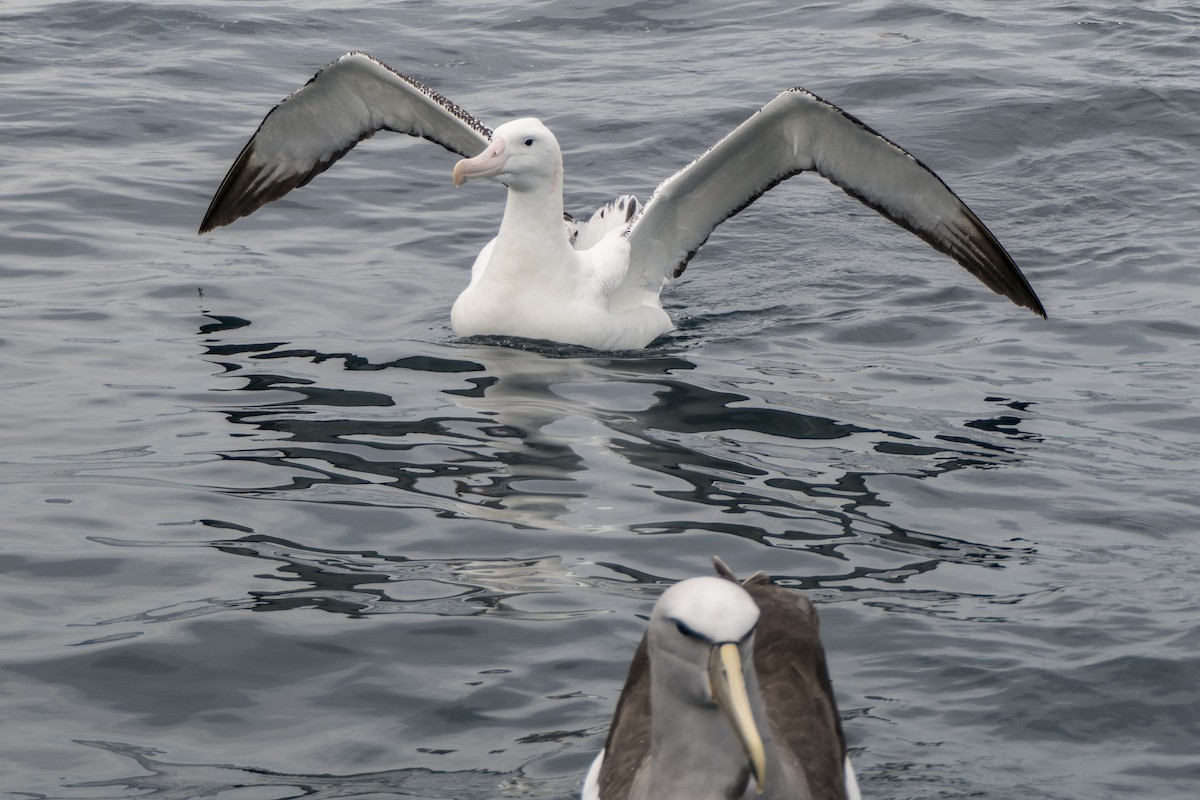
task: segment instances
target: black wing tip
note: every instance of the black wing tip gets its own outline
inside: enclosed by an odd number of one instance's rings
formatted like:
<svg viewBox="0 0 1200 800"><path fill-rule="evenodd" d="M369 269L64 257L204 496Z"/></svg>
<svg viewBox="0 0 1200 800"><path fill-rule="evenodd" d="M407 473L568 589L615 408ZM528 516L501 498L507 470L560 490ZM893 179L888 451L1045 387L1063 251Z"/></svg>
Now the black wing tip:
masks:
<svg viewBox="0 0 1200 800"><path fill-rule="evenodd" d="M988 240L994 249L992 257L975 262L952 255L956 260L996 293L1005 297L1017 306L1028 309L1043 319L1047 319L1048 315L1040 299L1019 267L1007 252L980 222L979 227L988 234Z"/></svg>
<svg viewBox="0 0 1200 800"><path fill-rule="evenodd" d="M1023 303L1021 305L1026 308L1030 309L1034 313L1044 319L1048 319L1048 314L1040 300L1036 295L1031 295L1029 302Z"/></svg>
<svg viewBox="0 0 1200 800"><path fill-rule="evenodd" d="M1032 286L1020 268L996 238L968 208L968 214L982 234L983 253L978 261L971 258L960 258L958 254L949 254L992 290L1005 297L1019 307L1026 308L1044 319L1049 318L1045 308Z"/></svg>
<svg viewBox="0 0 1200 800"><path fill-rule="evenodd" d="M994 291L1006 297L1017 306L1027 308L1044 319L1048 318L1047 312L1029 281L1015 261L995 236L970 208L947 186L947 190L957 199L972 230L965 240L966 252L951 252L955 249L943 250ZM942 249L931 241L926 240L937 249Z"/></svg>
<svg viewBox="0 0 1200 800"><path fill-rule="evenodd" d="M969 268L985 285L996 293L1006 298L1016 306L1027 309L1043 319L1048 319L1048 315L1042 303L1019 269L1013 263L1012 268L1014 272L1005 276L1006 280L986 280L979 274ZM1019 284L1015 286L1011 285L1014 277Z"/></svg>
<svg viewBox="0 0 1200 800"><path fill-rule="evenodd" d="M1043 319L1048 319L1048 314L1043 304L1032 287L1026 279L1025 286L1027 293L1026 302L1021 305L1029 309Z"/></svg>
<svg viewBox="0 0 1200 800"><path fill-rule="evenodd" d="M360 139L315 162L307 172L296 172L267 181L260 180L264 170L263 165L254 163L257 131L243 149L227 173L211 202L199 229L199 234L227 225L283 197L291 191L306 185L352 149ZM374 133L369 132L362 138L367 138Z"/></svg>
<svg viewBox="0 0 1200 800"><path fill-rule="evenodd" d="M223 186L214 197L199 229L199 235L230 224L243 217L248 216L264 206L281 198L291 190L306 183L292 180L268 184L258 189L246 188L255 176L239 174L233 184L228 187Z"/></svg>
<svg viewBox="0 0 1200 800"><path fill-rule="evenodd" d="M232 169L213 197L198 229L198 235L202 235L215 229L231 223L250 212L245 210L236 210L231 184L234 177L234 172Z"/></svg>
<svg viewBox="0 0 1200 800"><path fill-rule="evenodd" d="M260 194L246 192L247 187L255 176L246 170L247 152L254 141L250 142L229 171L212 199L198 230L198 235L202 235L215 229L230 224L238 219L251 213L262 205L274 198L263 199Z"/></svg>
<svg viewBox="0 0 1200 800"><path fill-rule="evenodd" d="M731 581L738 582L735 574L731 568L718 556L713 556L712 561L714 569L718 576Z"/></svg>
<svg viewBox="0 0 1200 800"><path fill-rule="evenodd" d="M213 196L199 228L198 235L202 235L216 228L227 225L252 212L274 198L258 201L258 197L246 191L262 169L251 166L258 135L269 118L282 104L282 102L271 109L236 157Z"/></svg>
<svg viewBox="0 0 1200 800"><path fill-rule="evenodd" d="M1043 319L1047 319L1048 315L1043 304L1022 271L1007 252L982 224L978 228L986 234L984 243L989 247L982 253L956 251L952 248L944 249L920 233L916 235L951 257L994 292L1006 298L1016 306L1028 309Z"/></svg>
<svg viewBox="0 0 1200 800"><path fill-rule="evenodd" d="M712 561L714 569L719 577L733 582L745 587L753 585L766 585L770 583L769 575L761 571L757 571L744 581L739 581L734 572L719 556L713 556Z"/></svg>
<svg viewBox="0 0 1200 800"><path fill-rule="evenodd" d="M1048 314L1040 299L1019 268L1011 258L1004 259L998 276L977 268L973 265L956 258L959 262L996 293L1005 297L1017 306L1028 309L1043 319L1048 319Z"/></svg>
<svg viewBox="0 0 1200 800"><path fill-rule="evenodd" d="M203 235L216 229L230 224L250 212L248 211L229 211L223 208L217 208L214 199L214 207L210 207L202 221L196 235Z"/></svg>

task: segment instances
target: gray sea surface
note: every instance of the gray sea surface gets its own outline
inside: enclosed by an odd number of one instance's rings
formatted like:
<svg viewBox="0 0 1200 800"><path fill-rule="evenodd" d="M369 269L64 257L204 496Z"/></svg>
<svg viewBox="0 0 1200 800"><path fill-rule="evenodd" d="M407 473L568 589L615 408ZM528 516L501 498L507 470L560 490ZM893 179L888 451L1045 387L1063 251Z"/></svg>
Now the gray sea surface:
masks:
<svg viewBox="0 0 1200 800"><path fill-rule="evenodd" d="M816 602L846 731L866 798L1194 798L1200 785L1200 402L1200 80L1200 10L1181 2L548 2L152 2L3 0L0 24L0 796L15 798L570 798L599 747L651 603L672 582L709 571L710 556L805 592ZM564 145L567 208L581 214L624 191L641 197L783 89L800 85L838 104L918 155L969 203L1019 262L1050 312L1045 321L991 293L953 263L812 174L787 181L720 228L664 298L679 329L641 352L607 354L519 341L456 339L448 310L503 211L501 186L451 187L452 155L422 141L381 133L288 198L202 238L195 231L218 182L265 112L329 60L358 48L427 83L490 124L539 115Z"/></svg>

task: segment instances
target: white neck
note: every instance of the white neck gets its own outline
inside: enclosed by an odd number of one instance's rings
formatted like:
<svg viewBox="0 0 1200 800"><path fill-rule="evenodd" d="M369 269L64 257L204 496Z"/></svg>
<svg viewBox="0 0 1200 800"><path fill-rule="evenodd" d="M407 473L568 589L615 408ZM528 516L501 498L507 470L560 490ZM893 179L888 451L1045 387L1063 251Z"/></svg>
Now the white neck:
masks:
<svg viewBox="0 0 1200 800"><path fill-rule="evenodd" d="M552 265L559 266L570 259L574 252L564 228L561 167L550 184L540 182L532 187L509 187L504 215L501 223L489 269L518 270L525 279L536 278L538 271Z"/></svg>

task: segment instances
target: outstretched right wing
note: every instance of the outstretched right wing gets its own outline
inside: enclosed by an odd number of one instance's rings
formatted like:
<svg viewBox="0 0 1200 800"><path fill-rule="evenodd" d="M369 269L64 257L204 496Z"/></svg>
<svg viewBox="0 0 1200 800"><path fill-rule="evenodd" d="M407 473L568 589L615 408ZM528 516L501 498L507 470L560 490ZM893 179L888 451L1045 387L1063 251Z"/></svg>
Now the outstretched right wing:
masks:
<svg viewBox="0 0 1200 800"><path fill-rule="evenodd" d="M920 237L937 250L950 256L994 291L1044 317L1046 313L1038 297L1008 253L972 211L922 162L854 117L801 88L783 92L692 163L661 184L627 232L632 250L630 273L626 280L631 288L657 292L668 277L677 277L716 227L782 181L804 171L814 171L883 216Z"/></svg>
<svg viewBox="0 0 1200 800"><path fill-rule="evenodd" d="M199 229L200 234L230 223L306 184L365 138L382 129L425 138L459 155L470 158L486 148L492 131L465 111L420 82L398 72L365 53L351 52L328 64L306 84L272 108L228 172L212 200Z"/></svg>

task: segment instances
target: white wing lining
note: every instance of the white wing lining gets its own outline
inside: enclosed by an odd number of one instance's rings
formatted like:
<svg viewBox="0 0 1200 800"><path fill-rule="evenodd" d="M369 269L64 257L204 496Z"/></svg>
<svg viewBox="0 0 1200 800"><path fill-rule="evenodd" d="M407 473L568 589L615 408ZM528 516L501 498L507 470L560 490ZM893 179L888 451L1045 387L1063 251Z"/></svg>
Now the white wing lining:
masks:
<svg viewBox="0 0 1200 800"><path fill-rule="evenodd" d="M200 234L230 223L308 183L361 141L382 129L425 138L461 156L474 156L486 146L492 133L484 124L430 88L362 52L351 52L328 64L307 83L272 108L234 162L212 200L200 227Z"/></svg>

